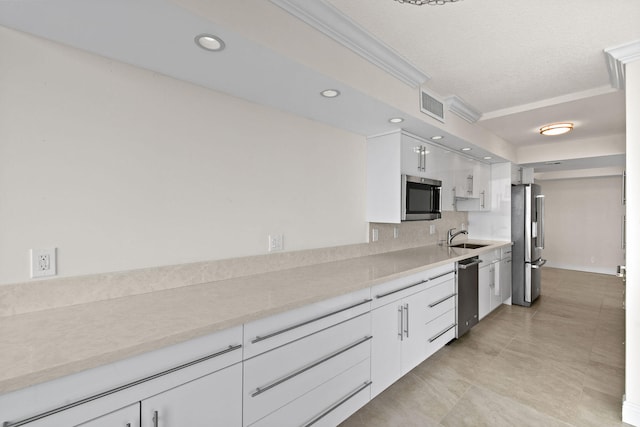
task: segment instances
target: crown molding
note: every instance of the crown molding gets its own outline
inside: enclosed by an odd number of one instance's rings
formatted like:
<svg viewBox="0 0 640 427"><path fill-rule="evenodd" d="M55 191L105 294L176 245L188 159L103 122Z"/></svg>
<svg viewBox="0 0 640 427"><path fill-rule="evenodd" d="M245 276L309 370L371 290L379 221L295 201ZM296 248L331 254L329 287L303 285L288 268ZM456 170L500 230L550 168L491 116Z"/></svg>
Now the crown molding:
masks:
<svg viewBox="0 0 640 427"><path fill-rule="evenodd" d="M449 97L445 100L449 110L462 118L470 123L474 123L478 121L482 115L482 113L478 111L465 102L457 96L454 95Z"/></svg>
<svg viewBox="0 0 640 427"><path fill-rule="evenodd" d="M431 78L424 73L388 46L373 36L333 6L324 0L269 0L274 4L356 53L375 65L412 87L417 88Z"/></svg>
<svg viewBox="0 0 640 427"><path fill-rule="evenodd" d="M604 49L605 57L610 80L611 86L617 89L624 89L625 85L625 72L624 65L635 60L640 60L640 40L610 48Z"/></svg>

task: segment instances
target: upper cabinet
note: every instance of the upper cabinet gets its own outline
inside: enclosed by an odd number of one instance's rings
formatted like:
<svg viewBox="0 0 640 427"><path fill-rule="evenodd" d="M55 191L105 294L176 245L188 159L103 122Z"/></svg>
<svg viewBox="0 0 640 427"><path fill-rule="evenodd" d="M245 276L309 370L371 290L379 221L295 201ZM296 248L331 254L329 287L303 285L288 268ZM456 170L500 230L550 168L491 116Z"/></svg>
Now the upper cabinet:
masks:
<svg viewBox="0 0 640 427"><path fill-rule="evenodd" d="M403 174L438 180L442 181L441 200L442 211L490 210L490 165L466 157L399 130L398 132L369 138L367 148L367 221L376 222L397 223L401 222L401 175Z"/></svg>

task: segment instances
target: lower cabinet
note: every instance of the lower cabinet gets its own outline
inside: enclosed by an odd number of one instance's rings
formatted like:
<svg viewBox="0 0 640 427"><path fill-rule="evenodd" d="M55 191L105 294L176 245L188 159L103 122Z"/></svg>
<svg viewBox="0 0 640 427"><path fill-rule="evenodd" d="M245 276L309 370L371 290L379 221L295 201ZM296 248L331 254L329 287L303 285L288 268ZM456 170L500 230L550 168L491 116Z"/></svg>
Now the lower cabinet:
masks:
<svg viewBox="0 0 640 427"><path fill-rule="evenodd" d="M242 402L241 398L242 390L242 367L239 363L166 391L141 401L141 427L160 427L183 426L197 427L220 426L241 426Z"/></svg>
<svg viewBox="0 0 640 427"><path fill-rule="evenodd" d="M369 400L371 340L371 327L370 312L350 319L249 359L244 361L243 425L249 426L307 425L315 420L339 418L337 414L350 415L345 413L346 406L336 413L337 407L345 405L349 401Z"/></svg>
<svg viewBox="0 0 640 427"><path fill-rule="evenodd" d="M479 293L478 301L479 309L479 319L481 319L500 306L511 298L511 247L489 252L480 256L482 263L480 264L478 281Z"/></svg>
<svg viewBox="0 0 640 427"><path fill-rule="evenodd" d="M137 403L121 409L84 423L78 425L77 427L139 427L140 410L139 403Z"/></svg>
<svg viewBox="0 0 640 427"><path fill-rule="evenodd" d="M455 274L451 266L447 266L432 277L430 272L426 272L426 280L414 288L417 292L373 309L371 313L373 338L371 362L372 398L380 393L455 337L456 318L455 313Z"/></svg>

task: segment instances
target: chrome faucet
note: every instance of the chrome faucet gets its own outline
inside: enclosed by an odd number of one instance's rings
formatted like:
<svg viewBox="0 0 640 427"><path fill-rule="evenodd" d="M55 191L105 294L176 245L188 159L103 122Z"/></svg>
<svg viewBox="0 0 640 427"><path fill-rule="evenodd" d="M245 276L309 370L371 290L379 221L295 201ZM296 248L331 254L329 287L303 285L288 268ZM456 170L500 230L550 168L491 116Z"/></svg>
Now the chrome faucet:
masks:
<svg viewBox="0 0 640 427"><path fill-rule="evenodd" d="M453 231L456 229L454 228L450 229L449 229L447 233L447 239L448 245L451 245L453 239L457 236L461 234L467 234L468 236L468 231L466 230L461 230L457 232L453 233Z"/></svg>

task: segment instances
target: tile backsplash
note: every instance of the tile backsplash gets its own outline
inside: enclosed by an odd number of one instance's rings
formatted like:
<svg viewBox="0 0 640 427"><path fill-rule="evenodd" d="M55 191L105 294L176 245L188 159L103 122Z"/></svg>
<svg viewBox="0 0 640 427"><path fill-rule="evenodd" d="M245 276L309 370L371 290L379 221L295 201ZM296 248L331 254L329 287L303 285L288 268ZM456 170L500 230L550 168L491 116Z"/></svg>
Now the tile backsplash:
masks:
<svg viewBox="0 0 640 427"><path fill-rule="evenodd" d="M468 226L468 217L467 212L443 212L441 219L429 221L415 221L403 222L399 224L377 223L370 223L369 227L370 245L381 247L381 252L391 251L420 246L435 244L446 239L447 231L452 228L460 230L463 225L466 230ZM374 243L372 237L374 228L377 232L378 240ZM397 237L393 236L396 229ZM431 227L435 231L431 234Z"/></svg>
<svg viewBox="0 0 640 427"><path fill-rule="evenodd" d="M442 219L431 221L418 221L395 224L371 223L369 233L374 229L378 229L378 241L367 243L243 257L140 269L83 276L38 280L0 286L0 317L50 309L152 292L215 281L247 276L315 264L342 260L438 243L439 239L444 239L449 228L459 228L468 222L467 212L444 212ZM430 234L430 226L435 226L435 234ZM394 239L394 228L397 228L398 236Z"/></svg>

